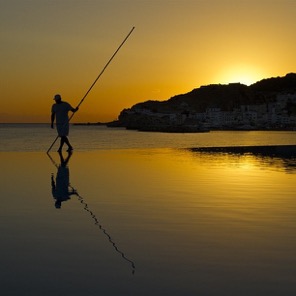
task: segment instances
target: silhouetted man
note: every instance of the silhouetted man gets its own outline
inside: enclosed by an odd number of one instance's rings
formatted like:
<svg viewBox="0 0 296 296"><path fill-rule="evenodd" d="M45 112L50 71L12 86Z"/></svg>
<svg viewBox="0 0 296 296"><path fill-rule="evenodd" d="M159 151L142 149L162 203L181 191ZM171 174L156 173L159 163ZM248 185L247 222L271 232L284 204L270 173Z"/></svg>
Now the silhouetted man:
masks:
<svg viewBox="0 0 296 296"><path fill-rule="evenodd" d="M60 142L60 146L57 152L61 152L64 144L66 143L68 147L68 151L72 151L73 149L67 137L69 133L69 121L68 112L70 111L75 112L79 109L77 108L73 108L69 103L62 101L61 96L58 94L54 96L55 104L52 105L51 114L51 128L54 128L54 121L56 118L56 126L58 134L58 135L61 139Z"/></svg>

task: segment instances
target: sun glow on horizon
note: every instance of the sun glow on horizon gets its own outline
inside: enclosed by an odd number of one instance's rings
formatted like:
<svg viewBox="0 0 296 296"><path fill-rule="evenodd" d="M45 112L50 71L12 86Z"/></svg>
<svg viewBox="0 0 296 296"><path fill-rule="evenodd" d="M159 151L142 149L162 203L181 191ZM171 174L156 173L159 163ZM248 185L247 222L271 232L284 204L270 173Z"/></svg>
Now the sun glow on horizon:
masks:
<svg viewBox="0 0 296 296"><path fill-rule="evenodd" d="M217 79L218 79L219 83L226 83L224 84L233 83L240 83L248 86L257 82L264 78L266 78L262 70L252 66L246 65L236 65L238 66L231 67L226 69L220 73Z"/></svg>

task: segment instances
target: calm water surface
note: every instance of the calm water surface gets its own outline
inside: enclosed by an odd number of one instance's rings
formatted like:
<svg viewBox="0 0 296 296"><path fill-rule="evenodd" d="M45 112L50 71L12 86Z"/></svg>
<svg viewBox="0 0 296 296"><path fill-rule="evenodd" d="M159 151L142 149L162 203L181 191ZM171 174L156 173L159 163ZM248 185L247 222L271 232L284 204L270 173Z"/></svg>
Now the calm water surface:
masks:
<svg viewBox="0 0 296 296"><path fill-rule="evenodd" d="M141 133L90 127L73 127L71 137L76 149L65 166L58 153L53 151L49 158L45 152L56 134L45 126L19 126L10 128L0 127L1 138L0 155L1 165L0 208L1 250L0 282L3 295L296 295L296 201L295 196L296 162L294 157L264 156L251 154L203 153L184 148L203 146L216 146L236 145L295 144L295 134L286 132L224 132L201 134L165 134Z"/></svg>
<svg viewBox="0 0 296 296"><path fill-rule="evenodd" d="M210 146L263 145L296 144L296 132L262 132L258 131L246 132L233 131L223 132L197 133L178 134L172 133L158 133L131 131L120 128L113 129L100 126L80 126L72 125L70 132L70 139L76 151L85 151L107 149L124 149L147 148L186 148ZM56 131L50 128L49 124L0 124L0 136L1 140L0 147L0 151L27 151L42 152L47 150L56 137ZM56 151L58 147L58 140L52 150Z"/></svg>

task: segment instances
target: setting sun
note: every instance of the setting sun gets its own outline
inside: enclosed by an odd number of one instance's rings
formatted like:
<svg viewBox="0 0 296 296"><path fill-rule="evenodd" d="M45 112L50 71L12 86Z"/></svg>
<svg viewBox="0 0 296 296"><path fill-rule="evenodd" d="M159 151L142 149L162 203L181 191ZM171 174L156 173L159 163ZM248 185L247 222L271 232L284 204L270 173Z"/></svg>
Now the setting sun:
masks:
<svg viewBox="0 0 296 296"><path fill-rule="evenodd" d="M221 83L225 84L232 83L239 83L244 84L249 86L250 85L256 82L265 78L267 78L261 69L259 69L253 66L245 65L238 65L234 66L231 66L221 72L217 79Z"/></svg>

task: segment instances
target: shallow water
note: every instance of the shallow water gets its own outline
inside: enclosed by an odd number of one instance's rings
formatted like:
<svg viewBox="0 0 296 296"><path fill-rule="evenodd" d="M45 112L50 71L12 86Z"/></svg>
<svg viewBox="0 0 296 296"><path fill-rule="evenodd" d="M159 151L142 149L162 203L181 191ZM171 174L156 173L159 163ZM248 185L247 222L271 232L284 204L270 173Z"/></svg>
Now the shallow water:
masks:
<svg viewBox="0 0 296 296"><path fill-rule="evenodd" d="M296 145L295 132L215 132L196 134L145 133L91 126L72 126L70 137L75 149L67 164L56 151L56 144L49 156L45 152L55 137L55 131L50 129L48 125L13 125L1 124L0 129L0 146L1 180L0 193L1 205L0 214L1 244L0 284L3 295L159 295L296 295L296 255L295 251L296 209L295 191L296 171L296 158L292 155L274 155L249 153L198 152L191 148L200 147L261 145Z"/></svg>
<svg viewBox="0 0 296 296"><path fill-rule="evenodd" d="M269 132L257 131L243 132L245 131L212 131L208 133L164 133L142 132L127 130L120 128L109 128L102 126L82 126L72 125L70 129L70 140L76 151L87 151L113 149L164 148L190 148L199 147L261 145L296 145L296 132L290 131L273 131ZM0 124L0 151L14 151L19 152L23 151L40 152L46 152L56 138L56 131L50 128L50 124ZM54 152L58 149L59 139L50 151Z"/></svg>
<svg viewBox="0 0 296 296"><path fill-rule="evenodd" d="M58 152L50 153L51 159L43 152L0 152L1 168L1 184L0 188L1 208L0 220L1 238L1 289L4 295L296 295L296 239L295 160L265 156L200 153L178 148L133 148L128 149L103 149L74 151L66 167L60 167L61 161ZM57 173L67 177L69 172L70 190L77 193L72 195L57 208Z"/></svg>

